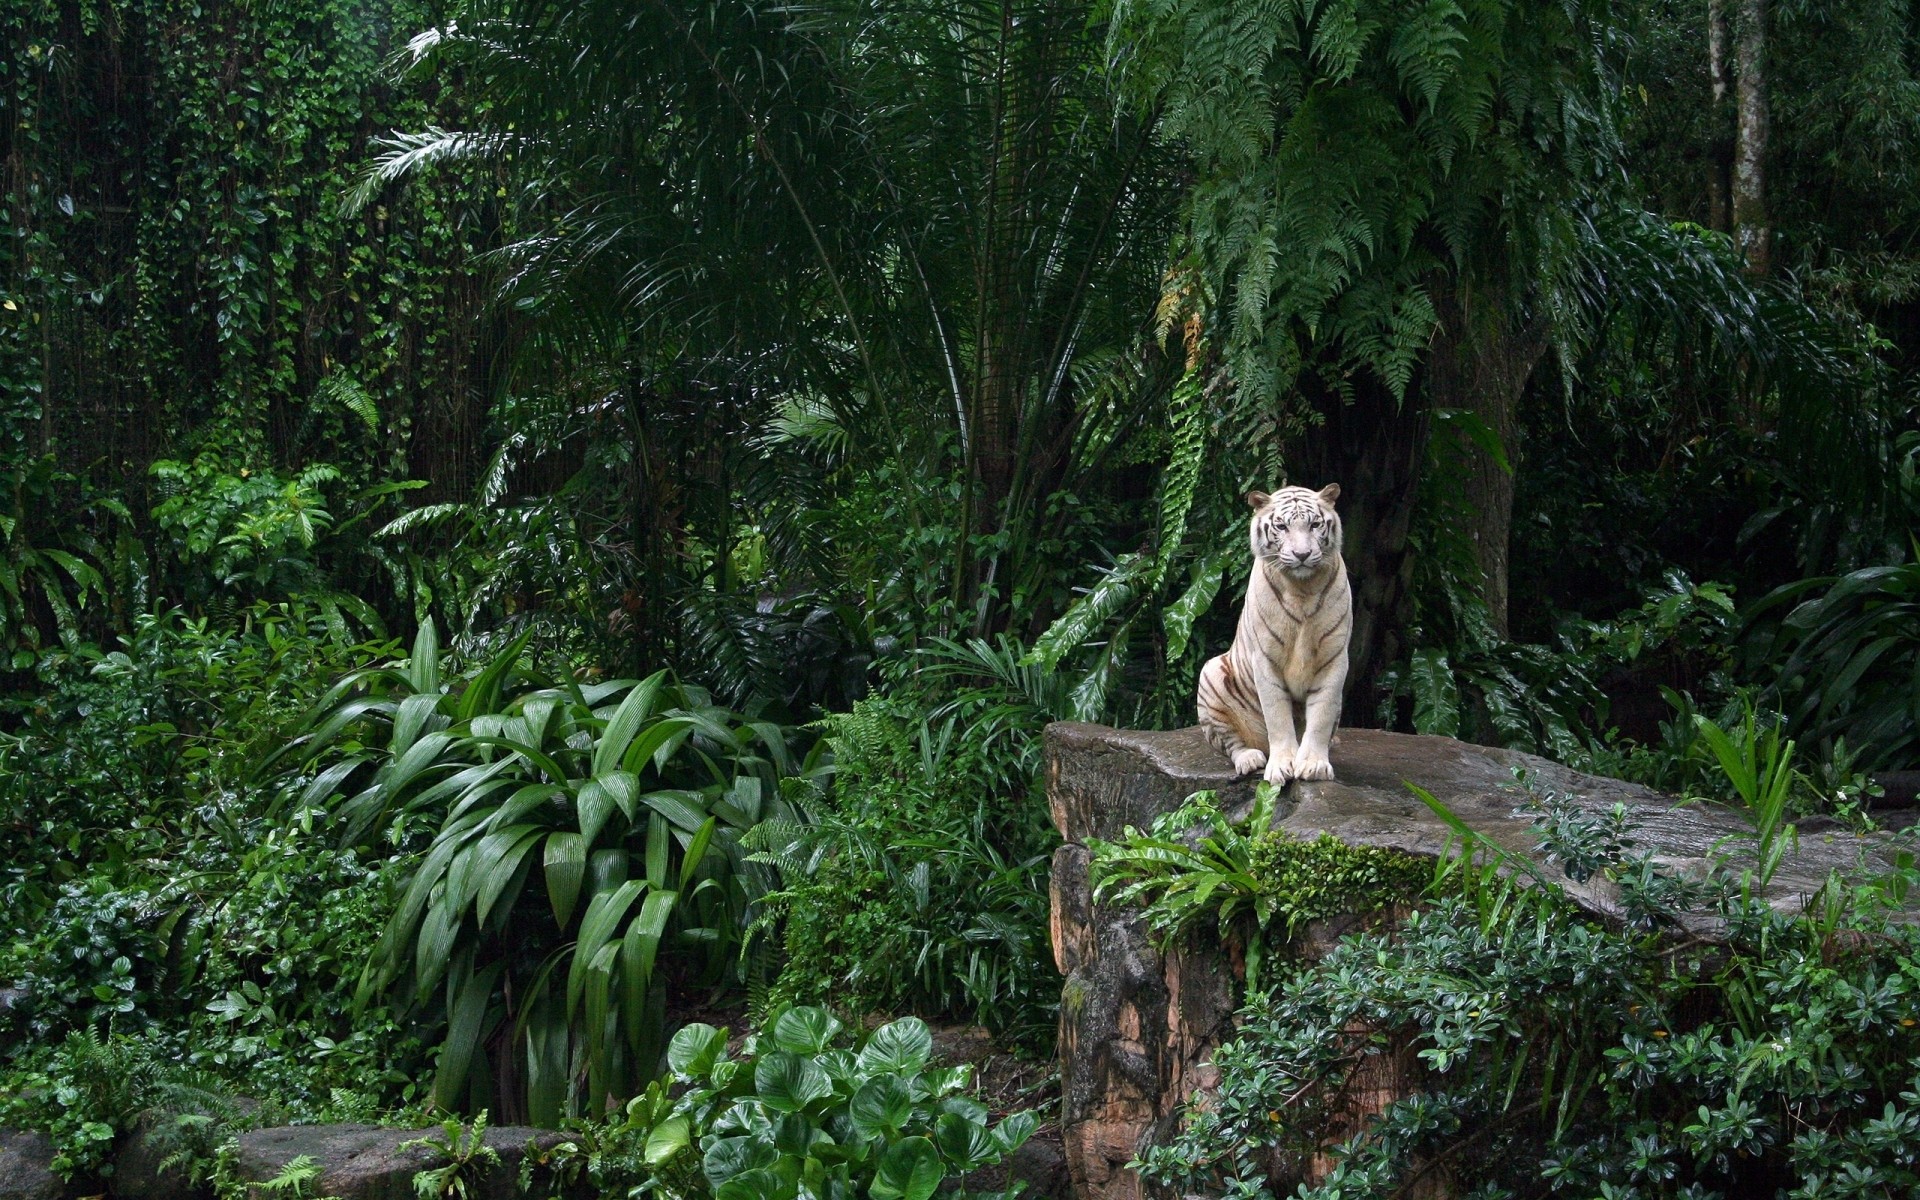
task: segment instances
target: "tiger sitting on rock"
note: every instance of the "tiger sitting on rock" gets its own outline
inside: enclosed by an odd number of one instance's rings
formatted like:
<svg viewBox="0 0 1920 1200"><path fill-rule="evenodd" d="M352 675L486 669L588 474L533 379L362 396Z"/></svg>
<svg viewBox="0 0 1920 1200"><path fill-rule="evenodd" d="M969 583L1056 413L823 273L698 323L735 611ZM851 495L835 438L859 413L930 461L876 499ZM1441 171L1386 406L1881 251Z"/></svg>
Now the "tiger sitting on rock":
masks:
<svg viewBox="0 0 1920 1200"><path fill-rule="evenodd" d="M1207 739L1230 756L1236 773L1244 775L1264 768L1264 780L1279 786L1291 779L1324 780L1335 777L1329 754L1342 702L1351 627L1351 589L1341 552L1342 524L1334 508L1340 485L1331 484L1317 492L1301 487L1285 487L1274 493L1251 492L1250 541L1255 560L1234 642L1226 653L1207 661L1200 674L1197 697L1198 718ZM1295 705L1304 710L1297 724Z"/></svg>

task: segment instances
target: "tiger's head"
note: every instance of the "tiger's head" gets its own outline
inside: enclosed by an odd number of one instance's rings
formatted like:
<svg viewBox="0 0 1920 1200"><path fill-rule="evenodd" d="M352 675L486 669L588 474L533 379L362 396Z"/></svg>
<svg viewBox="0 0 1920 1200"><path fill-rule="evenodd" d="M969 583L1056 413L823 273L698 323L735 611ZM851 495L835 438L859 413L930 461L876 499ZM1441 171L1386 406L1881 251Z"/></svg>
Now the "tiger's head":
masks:
<svg viewBox="0 0 1920 1200"><path fill-rule="evenodd" d="M1338 484L1330 484L1317 492L1301 487L1285 487L1272 494L1256 491L1247 494L1247 501L1255 511L1251 520L1250 539L1254 556L1296 578L1307 578L1341 554L1342 524L1333 504L1341 492Z"/></svg>

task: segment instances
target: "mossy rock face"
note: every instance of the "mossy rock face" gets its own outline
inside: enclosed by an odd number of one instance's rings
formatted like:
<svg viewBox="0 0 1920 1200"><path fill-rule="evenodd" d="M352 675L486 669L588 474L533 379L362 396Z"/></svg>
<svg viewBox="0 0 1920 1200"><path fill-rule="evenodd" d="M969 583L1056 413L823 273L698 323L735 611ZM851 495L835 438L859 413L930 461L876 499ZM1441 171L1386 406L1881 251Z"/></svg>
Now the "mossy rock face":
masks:
<svg viewBox="0 0 1920 1200"><path fill-rule="evenodd" d="M1298 837L1276 827L1255 839L1250 867L1277 902L1275 917L1279 932L1290 937L1310 922L1371 913L1413 900L1433 878L1432 861L1386 847L1350 845L1325 832L1310 838Z"/></svg>
<svg viewBox="0 0 1920 1200"><path fill-rule="evenodd" d="M1244 819L1252 809L1256 778L1235 776L1227 760L1195 730L1146 733L1064 722L1046 730L1048 802L1065 844L1053 859L1053 932L1057 962L1065 976L1060 1038L1063 1142L1081 1200L1138 1200L1142 1183L1124 1167L1144 1144L1169 1134L1190 1094L1213 1086L1209 1056L1233 1032L1237 965L1231 948L1187 938L1161 947L1139 910L1094 905L1086 866L1088 841L1118 841L1127 826L1144 829L1200 791L1212 791L1226 816ZM1544 862L1516 769L1526 772L1534 791L1555 793L1590 815L1625 806L1636 825L1636 839L1667 869L1681 872L1738 851L1750 842L1750 826L1741 815L1709 805L1678 806L1676 799L1630 783L1586 775L1534 756L1435 737L1346 728L1333 752L1336 780L1291 784L1277 800L1271 834L1262 834L1258 874L1273 881L1277 915L1269 935L1295 934L1291 953L1322 953L1361 913L1390 907L1421 890L1456 832L1406 785L1423 787L1478 836L1558 877L1559 866ZM1798 911L1834 871L1891 866L1885 839L1809 832L1783 863L1763 895L1779 909ZM1561 880L1568 897L1604 920L1625 918L1613 884L1599 873L1583 881ZM1721 932L1712 913L1686 916L1685 932L1711 940Z"/></svg>

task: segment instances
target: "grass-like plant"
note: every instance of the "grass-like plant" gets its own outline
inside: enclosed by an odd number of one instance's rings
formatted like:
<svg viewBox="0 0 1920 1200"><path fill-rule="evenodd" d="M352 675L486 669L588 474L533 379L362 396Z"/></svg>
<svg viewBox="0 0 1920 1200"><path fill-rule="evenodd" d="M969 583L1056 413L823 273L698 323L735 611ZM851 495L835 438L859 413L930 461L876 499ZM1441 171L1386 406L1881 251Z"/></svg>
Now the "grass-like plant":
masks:
<svg viewBox="0 0 1920 1200"><path fill-rule="evenodd" d="M444 1106L487 1104L493 1068L537 1124L629 1094L653 1075L664 1047L666 978L717 983L729 978L748 906L759 889L737 849L736 836L781 808L776 781L796 769L781 727L743 719L661 672L643 679L587 683L550 677L523 664L524 638L462 674L445 673L432 625L423 628L409 660L357 673L338 685L278 761L298 774L287 790L304 812L325 811L346 844L391 843L425 849L359 984L361 1003L389 990L415 1005L437 1004L446 1024L433 1095Z"/></svg>

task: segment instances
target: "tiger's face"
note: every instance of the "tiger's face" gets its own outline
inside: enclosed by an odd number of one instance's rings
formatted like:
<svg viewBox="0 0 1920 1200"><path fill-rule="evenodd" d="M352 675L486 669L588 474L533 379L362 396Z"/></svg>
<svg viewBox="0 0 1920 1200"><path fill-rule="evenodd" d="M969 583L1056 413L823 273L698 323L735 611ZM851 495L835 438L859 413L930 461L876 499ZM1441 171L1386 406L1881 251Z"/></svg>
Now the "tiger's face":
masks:
<svg viewBox="0 0 1920 1200"><path fill-rule="evenodd" d="M1252 551L1257 558L1298 579L1310 576L1341 553L1341 522L1333 507L1341 489L1333 483L1317 492L1301 487L1286 487L1274 493L1250 492L1246 498L1255 511L1249 528Z"/></svg>

